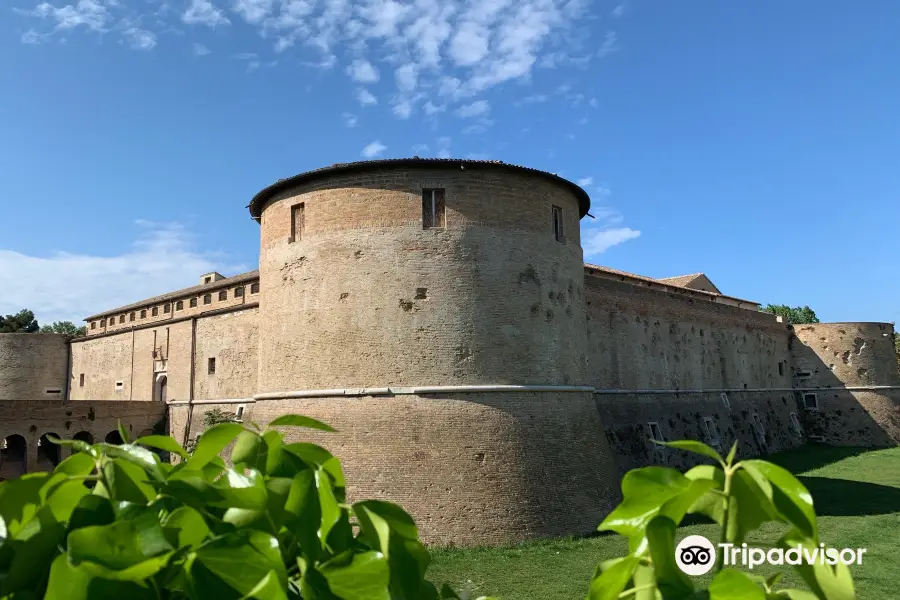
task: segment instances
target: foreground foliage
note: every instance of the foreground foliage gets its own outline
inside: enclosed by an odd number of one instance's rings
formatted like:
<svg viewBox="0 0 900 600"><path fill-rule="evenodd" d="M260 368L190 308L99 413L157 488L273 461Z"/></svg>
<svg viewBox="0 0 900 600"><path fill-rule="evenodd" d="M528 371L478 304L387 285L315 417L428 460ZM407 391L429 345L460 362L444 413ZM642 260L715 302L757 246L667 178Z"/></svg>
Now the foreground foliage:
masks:
<svg viewBox="0 0 900 600"><path fill-rule="evenodd" d="M703 455L718 464L697 466L683 474L673 469L653 466L629 471L622 480L623 501L600 525L599 530L616 532L627 538L629 550L626 556L602 562L597 568L590 585L588 600L609 600L631 596L636 600L677 599L750 600L852 600L856 597L852 579L847 565L801 564L793 567L810 589L776 589L781 576L777 573L766 579L732 568L723 568L721 552L718 558L715 575L707 589L697 589L694 581L680 570L675 559L675 531L688 514L704 515L719 525L721 530L720 542L741 546L748 534L769 521L787 525L787 531L770 547L817 549L820 543L815 511L810 493L788 470L760 459L735 462L737 443L723 459L716 450L700 442L684 440L663 445Z"/></svg>
<svg viewBox="0 0 900 600"><path fill-rule="evenodd" d="M424 576L430 559L411 517L400 506L380 501L345 502L345 482L340 462L322 447L307 443L286 443L279 431L223 422L205 431L190 454L169 436L150 435L128 443L127 431L119 427L124 445L55 440L72 448L74 452L50 473L32 473L0 484L0 598L15 600L159 599L272 600L432 600L458 597L448 586L439 591ZM331 427L308 417L289 415L274 420L268 427L304 427L331 432ZM179 455L181 462L173 467L148 448ZM230 468L218 455L233 442Z"/></svg>

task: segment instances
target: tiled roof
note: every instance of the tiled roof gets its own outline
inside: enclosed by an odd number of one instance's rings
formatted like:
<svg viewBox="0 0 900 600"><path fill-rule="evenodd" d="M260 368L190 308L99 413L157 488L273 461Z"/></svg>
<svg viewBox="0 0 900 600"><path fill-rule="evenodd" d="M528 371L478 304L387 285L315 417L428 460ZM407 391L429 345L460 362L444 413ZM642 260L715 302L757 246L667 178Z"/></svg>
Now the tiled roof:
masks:
<svg viewBox="0 0 900 600"><path fill-rule="evenodd" d="M662 278L657 279L658 281L681 287L685 287L699 276L704 274L700 273L685 275L672 277Z"/></svg>
<svg viewBox="0 0 900 600"><path fill-rule="evenodd" d="M105 317L112 314L117 314L148 306L169 300L173 300L187 296L198 294L202 292L210 291L240 283L251 281L259 278L259 270L255 270L245 273L211 282L206 284L202 284L156 296L131 304L102 312L85 318L84 320L87 321Z"/></svg>
<svg viewBox="0 0 900 600"><path fill-rule="evenodd" d="M590 199L587 193L578 185L555 174L523 166L505 163L501 161L441 158L428 158L412 157L341 163L309 171L284 179L280 179L255 195L248 206L252 217L259 220L265 202L276 194L286 189L326 176L385 167L458 167L476 169L492 169L536 175L568 187L578 200L580 208L580 216L585 216L590 208Z"/></svg>
<svg viewBox="0 0 900 600"><path fill-rule="evenodd" d="M760 304L756 302L731 296L689 288L682 287L669 281L661 279L655 279L593 264L584 263L585 269L623 277L637 281L659 284L669 287L680 292L688 290L692 293L708 296L712 298L717 297L727 298L733 300L744 303L755 304ZM671 280L676 278L667 278ZM697 277L695 275L689 277Z"/></svg>

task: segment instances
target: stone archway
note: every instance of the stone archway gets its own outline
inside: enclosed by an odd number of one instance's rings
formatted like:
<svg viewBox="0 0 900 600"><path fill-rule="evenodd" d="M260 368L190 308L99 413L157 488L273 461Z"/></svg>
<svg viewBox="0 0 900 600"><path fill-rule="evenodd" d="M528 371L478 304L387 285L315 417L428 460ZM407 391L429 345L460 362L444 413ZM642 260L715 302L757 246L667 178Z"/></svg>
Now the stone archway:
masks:
<svg viewBox="0 0 900 600"><path fill-rule="evenodd" d="M89 444L94 444L94 437L90 432L86 431L80 431L73 436L73 439L76 440L82 441Z"/></svg>
<svg viewBox="0 0 900 600"><path fill-rule="evenodd" d="M60 438L60 436L54 432L47 432L38 439L37 458L37 470L42 471L52 471L55 466L61 461L61 446L50 441L48 437Z"/></svg>
<svg viewBox="0 0 900 600"><path fill-rule="evenodd" d="M117 430L110 431L105 437L105 442L109 444L122 445L124 442L118 430Z"/></svg>
<svg viewBox="0 0 900 600"><path fill-rule="evenodd" d="M11 479L19 476L27 472L27 443L24 437L20 435L14 434L7 437L0 442L0 479Z"/></svg>

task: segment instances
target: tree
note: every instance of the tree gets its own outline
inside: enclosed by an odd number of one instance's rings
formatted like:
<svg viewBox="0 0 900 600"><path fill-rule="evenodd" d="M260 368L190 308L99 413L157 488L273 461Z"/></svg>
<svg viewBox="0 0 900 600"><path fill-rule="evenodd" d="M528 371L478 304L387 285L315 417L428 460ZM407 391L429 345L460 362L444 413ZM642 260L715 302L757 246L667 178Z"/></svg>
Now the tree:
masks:
<svg viewBox="0 0 900 600"><path fill-rule="evenodd" d="M87 333L87 326L78 326L70 321L57 321L49 325L45 325L40 328L41 333L49 333L64 334L74 338L77 337L84 337Z"/></svg>
<svg viewBox="0 0 900 600"><path fill-rule="evenodd" d="M13 315L0 316L0 333L33 333L39 331L39 326L33 312L26 309L24 309Z"/></svg>
<svg viewBox="0 0 900 600"><path fill-rule="evenodd" d="M768 304L762 311L783 317L786 322L790 324L820 323L815 311L808 306L798 307L790 307L786 305L778 305Z"/></svg>

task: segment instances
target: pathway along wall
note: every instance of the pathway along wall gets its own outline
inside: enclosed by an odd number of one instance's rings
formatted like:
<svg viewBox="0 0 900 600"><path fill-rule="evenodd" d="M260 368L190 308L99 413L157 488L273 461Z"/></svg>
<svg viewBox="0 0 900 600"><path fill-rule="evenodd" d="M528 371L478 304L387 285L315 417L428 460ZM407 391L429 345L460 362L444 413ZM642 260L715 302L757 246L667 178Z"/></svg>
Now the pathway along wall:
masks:
<svg viewBox="0 0 900 600"><path fill-rule="evenodd" d="M508 384L562 386L583 383L586 374L582 252L579 241L579 189L569 183L521 169L463 161L418 168L405 165L333 168L275 193L261 210L259 392L277 397L288 391L364 387ZM344 460L353 498L375 497L401 502L417 518L428 541L466 545L507 542L542 536L591 532L617 500L615 469L591 395L586 392L520 393L468 393L261 401L252 406L252 420L263 423L284 412L298 412L329 421L340 432L315 438ZM423 229L423 188L445 190L445 227ZM552 206L561 207L565 239L557 242L552 225Z"/></svg>
<svg viewBox="0 0 900 600"><path fill-rule="evenodd" d="M888 447L900 444L900 389L882 389L886 386L898 388L900 383L894 344L894 329L891 323L820 323L794 325L795 338L792 345L794 386L798 389L798 401L803 410L806 434L819 437L828 444L879 447Z"/></svg>
<svg viewBox="0 0 900 600"><path fill-rule="evenodd" d="M68 337L61 334L27 333L0 333L0 400L65 399L69 359Z"/></svg>

